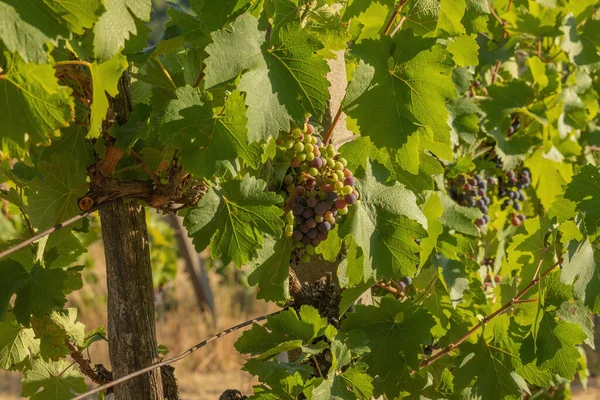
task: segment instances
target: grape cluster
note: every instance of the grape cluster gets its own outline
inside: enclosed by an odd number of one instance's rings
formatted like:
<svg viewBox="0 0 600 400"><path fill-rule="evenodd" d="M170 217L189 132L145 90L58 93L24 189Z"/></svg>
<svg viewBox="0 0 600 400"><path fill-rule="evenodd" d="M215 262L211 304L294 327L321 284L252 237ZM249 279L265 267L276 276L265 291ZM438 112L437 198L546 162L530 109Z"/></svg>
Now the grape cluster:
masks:
<svg viewBox="0 0 600 400"><path fill-rule="evenodd" d="M518 212L522 210L522 204L527 198L523 190L531 185L531 179L530 170L527 168L523 168L520 173L517 174L511 170L507 172L505 178L499 177L498 194L498 198L502 201L501 205L501 209L504 210L512 205L513 209ZM525 215L521 213L514 213L510 222L515 226L520 226L525 219Z"/></svg>
<svg viewBox="0 0 600 400"><path fill-rule="evenodd" d="M354 189L355 179L352 172L347 168L347 161L339 156L332 144L325 146L312 125L307 123L304 130L296 128L291 131L288 138L283 143L283 147L290 152L291 160L290 164L291 169L283 180L287 196L286 207L286 222L285 235L292 238L295 242L297 248L305 248L301 260L306 263L315 252L315 247L328 238L328 233L342 217L348 213L348 207L356 203L359 197L358 192Z"/></svg>
<svg viewBox="0 0 600 400"><path fill-rule="evenodd" d="M511 136L520 129L520 119L518 115L514 116L513 116L511 124L507 131L507 136L509 137Z"/></svg>
<svg viewBox="0 0 600 400"><path fill-rule="evenodd" d="M488 208L491 201L487 194L488 187L496 184L495 179L491 177L484 179L481 175L477 174L472 177L462 175L457 178L455 184L452 184L450 188L450 196L461 205L473 208L477 208L484 214L482 217L475 220L475 224L480 227L489 223L490 219L488 215Z"/></svg>

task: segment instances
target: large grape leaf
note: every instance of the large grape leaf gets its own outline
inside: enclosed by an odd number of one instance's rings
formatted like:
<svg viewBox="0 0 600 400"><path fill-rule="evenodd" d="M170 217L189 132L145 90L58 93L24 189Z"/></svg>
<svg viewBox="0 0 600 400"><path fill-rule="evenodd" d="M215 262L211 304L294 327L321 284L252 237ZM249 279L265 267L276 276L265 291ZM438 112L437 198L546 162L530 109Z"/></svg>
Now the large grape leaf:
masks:
<svg viewBox="0 0 600 400"><path fill-rule="evenodd" d="M348 104L345 110L350 117L357 119L362 135L369 136L377 147L400 148L411 134L420 129L428 141L448 145L450 140L450 128L447 123L448 113L445 107L445 103L456 96L456 90L451 80L451 75L453 64L446 50L433 39L420 38L413 36L412 31L403 31L391 38L386 36L378 40L365 40L353 48L353 53L374 69L374 74L368 90L354 101Z"/></svg>
<svg viewBox="0 0 600 400"><path fill-rule="evenodd" d="M264 40L266 32L260 29L258 20L248 14L244 14L231 24L231 29L216 32L212 34L213 43L205 49L209 56L205 61L205 86L209 88L232 79L243 73L238 85L238 89L247 93L246 97L249 137L250 141L257 141L276 135L280 129L289 130L291 118L299 125L303 123L305 111L310 112L318 121L322 117L329 97L328 88L329 84L325 76L329 69L326 62L314 53L323 47L319 40L294 22L283 27L273 34L269 41Z"/></svg>
<svg viewBox="0 0 600 400"><path fill-rule="evenodd" d="M73 398L76 394L85 392L88 388L83 377L77 368L71 367L70 362L66 360L60 360L56 362L46 362L39 358L33 362L32 367L25 372L22 382L22 389L21 396L29 398L33 400L68 400Z"/></svg>
<svg viewBox="0 0 600 400"><path fill-rule="evenodd" d="M426 219L416 203L416 196L398 182L392 185L386 184L387 172L381 165L367 162L366 169L357 172L356 188L361 200L350 208L350 212L342 224L340 231L340 237L346 237L351 235L356 244L362 249L366 266L375 269L378 277L394 277L398 278L407 275L413 275L419 262L418 248L413 239L425 236Z"/></svg>
<svg viewBox="0 0 600 400"><path fill-rule="evenodd" d="M531 170L532 187L533 185L537 195L545 209L549 209L556 197L564 192L563 186L571 180L572 174L572 164L552 160L548 155L544 153L542 149L538 149L525 161L525 165Z"/></svg>
<svg viewBox="0 0 600 400"><path fill-rule="evenodd" d="M74 270L52 269L46 269L36 264L29 272L15 261L8 259L0 261L0 275L2 279L0 283L0 320L5 314L11 297L16 294L16 297L12 311L21 325L29 326L30 316L41 318L55 307L62 307L66 301L65 295L81 287L81 282L74 284L73 276L80 273Z"/></svg>
<svg viewBox="0 0 600 400"><path fill-rule="evenodd" d="M0 368L6 370L11 369L24 360L31 354L36 354L39 350L39 340L36 339L32 329L21 326L17 321L13 313L8 313L2 322L0 320Z"/></svg>
<svg viewBox="0 0 600 400"><path fill-rule="evenodd" d="M600 272L597 267L600 265L600 243L597 241L593 243L587 238L580 243L573 242L569 245L568 250L564 256L564 262L561 274L561 282L568 284L573 284L573 293L575 297L584 300L584 304L590 308L594 313L600 313Z"/></svg>
<svg viewBox="0 0 600 400"><path fill-rule="evenodd" d="M36 336L40 341L39 347L41 356L46 360L51 359L55 360L66 356L70 351L65 342L68 340L79 346L83 346L85 333L84 334L85 327L81 322L77 322L77 308L60 309L56 309L41 318L31 318L31 324Z"/></svg>
<svg viewBox="0 0 600 400"><path fill-rule="evenodd" d="M160 133L162 141L180 149L179 154L183 166L198 178L210 178L219 171L226 169L223 164L233 165L237 157L253 168L257 168L261 160L262 149L258 144L248 144L248 132L246 128L246 108L242 94L235 90L228 97L223 107L213 108L208 101L183 109L179 111L181 118L161 126Z"/></svg>
<svg viewBox="0 0 600 400"><path fill-rule="evenodd" d="M598 207L600 200L600 175L598 167L589 164L582 167L577 175L573 177L565 192L564 197L576 203L576 209L584 214L585 225L590 235L597 233L600 228L600 207Z"/></svg>
<svg viewBox="0 0 600 400"><path fill-rule="evenodd" d="M25 142L25 134L29 135L30 140L35 144L42 142L47 142L49 138L59 134L59 128L67 126L72 117L74 106L70 88L60 86L54 74L54 70L50 64L26 64L19 55L5 52L4 55L7 60L6 71L0 71L0 129L2 135L13 140L22 147Z"/></svg>
<svg viewBox="0 0 600 400"><path fill-rule="evenodd" d="M257 251L258 257L250 263L250 269L247 282L251 285L257 285L259 289L257 294L257 298L273 301L286 301L289 297L289 286L288 282L291 254L293 247L292 241L287 238L280 240L276 240L267 236L264 240L263 248Z"/></svg>
<svg viewBox="0 0 600 400"><path fill-rule="evenodd" d="M233 261L238 266L242 266L256 255L257 249L263 245L262 235L269 235L275 237L280 237L283 229L282 210L275 205L282 201L281 197L271 192L265 192L266 182L247 175L241 180L234 180L223 183L221 188L211 188L194 209L185 216L184 222L190 237L192 237L197 250L202 251L210 244L212 258L220 257L225 265Z"/></svg>
<svg viewBox="0 0 600 400"><path fill-rule="evenodd" d="M586 65L600 61L600 56L598 52L600 33L600 21L590 20L583 26L583 32L580 34L577 30L578 20L572 15L567 15L564 20L561 29L564 34L561 44L563 51L569 56L569 60L576 65Z"/></svg>
<svg viewBox="0 0 600 400"><path fill-rule="evenodd" d="M38 163L38 167L42 174L43 178L36 178L32 180L26 190L29 200L29 215L32 226L38 229L44 229L57 224L79 213L80 211L77 204L77 199L85 194L87 189L85 172L77 168L77 160L61 157L54 154L51 163L43 161Z"/></svg>
<svg viewBox="0 0 600 400"><path fill-rule="evenodd" d="M143 21L149 21L152 8L152 2L145 0L104 0L104 6L106 10L98 20L93 29L94 35L94 54L96 58L103 61L111 58L117 54L124 46L126 41L131 35L138 35L135 20L136 17Z"/></svg>
<svg viewBox="0 0 600 400"><path fill-rule="evenodd" d="M355 328L365 332L371 351L363 356L363 360L369 367L369 373L372 377L377 375L384 381L392 381L411 369L418 369L423 345L431 343L432 336L430 331L436 325L433 317L425 309L415 307L409 302L402 302L389 297L383 297L379 306L356 305L355 312L347 314L347 318L342 322L342 332L349 332Z"/></svg>
<svg viewBox="0 0 600 400"><path fill-rule="evenodd" d="M90 108L91 114L88 134L90 138L96 138L101 134L102 122L105 119L109 104L106 95L115 96L118 94L118 82L123 72L128 68L127 58L119 54L115 54L112 58L102 63L95 62L91 64L91 72L93 87L93 100Z"/></svg>
<svg viewBox="0 0 600 400"><path fill-rule="evenodd" d="M43 45L51 43L56 45L58 38L69 38L71 32L82 35L85 28L91 28L98 18L98 14L102 9L102 0L83 0L75 2L59 1L36 1L1 0L0 5L0 38L8 50L12 52L18 52L25 61L30 62L43 63L47 61L47 50Z"/></svg>

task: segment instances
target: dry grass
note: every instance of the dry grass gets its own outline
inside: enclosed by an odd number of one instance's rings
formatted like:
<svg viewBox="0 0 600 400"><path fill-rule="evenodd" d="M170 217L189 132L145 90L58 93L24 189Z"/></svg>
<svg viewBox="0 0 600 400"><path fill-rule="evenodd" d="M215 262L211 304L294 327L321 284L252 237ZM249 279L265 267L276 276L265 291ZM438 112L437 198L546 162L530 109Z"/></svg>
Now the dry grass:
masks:
<svg viewBox="0 0 600 400"><path fill-rule="evenodd" d="M214 322L208 313L202 313L197 307L192 287L180 261L176 279L167 296L166 304L158 307L157 318L157 336L159 344L169 347L169 357L177 354L220 331L244 321L277 310L276 306L255 300L253 293L246 288L225 282L222 276L211 273L210 279L214 294L218 317L214 328ZM256 383L251 376L240 370L245 358L237 353L233 345L242 331L221 338L175 364L177 378L182 399L199 400L217 399L224 390L234 388L250 394L252 384ZM101 244L95 244L90 250L95 262L94 268L85 272L86 284L83 289L70 296L68 306L79 308L79 320L84 323L89 331L100 325L106 326L106 290L104 261ZM20 374L0 371L0 400L19 399L20 387ZM101 363L110 368L107 343L97 342L92 345L89 353L93 364Z"/></svg>

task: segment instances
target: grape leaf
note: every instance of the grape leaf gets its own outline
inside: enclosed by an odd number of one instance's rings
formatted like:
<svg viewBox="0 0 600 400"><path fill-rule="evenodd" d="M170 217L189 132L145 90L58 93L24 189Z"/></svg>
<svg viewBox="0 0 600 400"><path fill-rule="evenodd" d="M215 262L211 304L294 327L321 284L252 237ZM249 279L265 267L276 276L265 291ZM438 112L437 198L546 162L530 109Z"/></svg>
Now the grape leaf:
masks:
<svg viewBox="0 0 600 400"><path fill-rule="evenodd" d="M595 313L600 313L600 300L599 296L600 288L600 272L596 269L600 262L600 249L597 242L591 243L588 237L583 242L579 243L573 242L568 246L568 250L563 259L565 259L561 273L561 282L571 285L573 283L573 292L575 297L584 300L584 304L590 308Z"/></svg>
<svg viewBox="0 0 600 400"><path fill-rule="evenodd" d="M79 213L80 211L77 204L77 199L86 193L86 175L78 169L76 159L62 158L54 153L51 163L43 161L38 163L38 168L42 173L43 179L37 178L31 181L26 190L29 201L29 215L32 226L39 229L44 229L57 224Z"/></svg>
<svg viewBox="0 0 600 400"><path fill-rule="evenodd" d="M441 194L438 195L444 208L443 214L439 220L441 223L449 228L468 235L476 236L480 233L473 222L473 220L482 216L481 212L477 209L460 206L449 197Z"/></svg>
<svg viewBox="0 0 600 400"><path fill-rule="evenodd" d="M357 246L363 250L366 266L377 270L377 276L384 277L400 277L414 274L420 258L415 254L419 249L413 239L425 236L426 219L416 204L416 199L413 193L398 183L391 185L385 184L387 176L385 169L378 164L372 164L367 160L366 169L357 173L356 189L360 196L360 201L351 207L349 215L342 224L340 230L340 237L344 238L351 235Z"/></svg>
<svg viewBox="0 0 600 400"><path fill-rule="evenodd" d="M443 215L444 209L439 194L436 192L432 192L427 199L425 204L423 207L423 214L427 217L428 232L428 236L422 239L420 245L421 248L420 257L421 264L424 265L429 256L435 248L438 240L439 235L443 232L443 226L439 219Z"/></svg>
<svg viewBox="0 0 600 400"><path fill-rule="evenodd" d="M598 202L600 198L600 174L597 167L589 164L582 167L577 175L573 177L564 194L565 198L573 201L577 204L576 209L584 213L585 225L590 235L597 233L600 227L600 207L598 207Z"/></svg>
<svg viewBox="0 0 600 400"><path fill-rule="evenodd" d="M297 125L303 124L305 111L310 112L318 121L322 117L329 97L328 89L329 84L325 76L329 69L326 62L314 53L323 47L321 43L307 31L302 29L297 23L291 23L275 32L269 41L265 41L265 32L259 29L258 20L245 13L232 24L230 30L219 31L212 34L213 43L205 49L209 55L205 61L205 87L210 88L234 78L243 72L237 88L246 93L246 97L249 138L251 142L266 139L280 130L289 130L289 119L293 119Z"/></svg>
<svg viewBox="0 0 600 400"><path fill-rule="evenodd" d="M368 368L366 364L360 363L350 365L344 372L339 370L339 366L336 368L332 367L329 372L327 379L323 381L316 387L312 391L312 400L371 400L373 393L373 378L366 372Z"/></svg>
<svg viewBox="0 0 600 400"><path fill-rule="evenodd" d="M525 166L531 169L531 175L532 185L535 189L536 193L542 204L546 209L550 208L556 197L564 192L563 186L571 180L572 172L572 165L567 163L558 162L551 159L545 154L542 149L538 149L525 161Z"/></svg>
<svg viewBox="0 0 600 400"><path fill-rule="evenodd" d="M29 357L30 354L36 354L39 350L39 340L35 338L33 329L22 327L17 321L13 313L8 313L2 322L0 320L0 368L6 370L10 370Z"/></svg>
<svg viewBox="0 0 600 400"><path fill-rule="evenodd" d="M124 47L126 39L130 38L130 34L134 35L138 34L134 18L138 18L143 21L149 21L152 8L151 2L143 0L104 0L104 4L106 11L102 14L93 28L94 36L94 54L97 59L104 61L110 59L117 54Z"/></svg>
<svg viewBox="0 0 600 400"><path fill-rule="evenodd" d="M242 179L224 182L221 188L211 188L194 209L185 216L184 222L190 237L192 237L197 250L202 251L210 244L212 258L220 257L225 265L233 261L237 266L241 266L254 257L258 248L262 247L263 241L261 237L265 234L275 237L280 237L283 227L282 210L275 205L282 201L281 197L271 192L264 192L267 183L247 175Z"/></svg>
<svg viewBox="0 0 600 400"><path fill-rule="evenodd" d="M439 37L443 30L448 36L458 36L465 33L465 29L461 22L462 19L466 10L466 4L465 0L455 0L453 1L440 1L439 11L436 30L436 33Z"/></svg>
<svg viewBox="0 0 600 400"><path fill-rule="evenodd" d="M598 54L598 39L600 36L600 25L598 21L590 20L584 25L582 34L580 35L577 30L577 21L573 15L567 15L564 20L561 29L564 34L561 44L563 51L569 56L569 60L576 65L586 65L600 61L600 57Z"/></svg>
<svg viewBox="0 0 600 400"><path fill-rule="evenodd" d="M3 53L7 60L6 68L0 76L0 125L0 129L6 137L11 139L21 146L25 145L25 134L29 135L31 141L35 144L48 141L50 137L59 135L59 127L67 126L72 117L74 106L70 88L59 85L51 65L45 64L26 64L18 54Z"/></svg>
<svg viewBox="0 0 600 400"><path fill-rule="evenodd" d="M52 310L52 312L40 318L32 318L31 324L36 336L40 341L40 353L44 360L61 358L70 353L69 348L64 344L68 340L79 346L83 346L85 333L84 332L85 326L81 323L76 321L77 317L77 308L69 308L62 310Z"/></svg>
<svg viewBox="0 0 600 400"><path fill-rule="evenodd" d="M234 91L228 97L223 107L213 109L210 103L206 103L179 110L181 118L166 124L162 126L159 133L164 143L175 146L180 149L179 155L183 166L198 178L210 178L218 172L227 169L222 165L233 164L238 157L252 168L257 168L261 160L261 148L256 144L249 144L246 124L244 99L240 92Z"/></svg>
<svg viewBox="0 0 600 400"><path fill-rule="evenodd" d="M68 400L73 398L75 394L86 392L88 389L83 377L80 373L77 368L70 368L70 363L66 360L60 360L56 362L46 362L39 358L33 361L32 367L25 372L22 382L22 389L21 396L27 397L33 400Z"/></svg>
<svg viewBox="0 0 600 400"><path fill-rule="evenodd" d="M264 240L263 247L257 251L258 255L256 259L251 262L248 278L249 285L258 285L259 290L256 298L272 301L286 301L289 297L289 286L288 282L291 252L293 244L291 240L284 238L280 241L267 236Z"/></svg>
<svg viewBox="0 0 600 400"><path fill-rule="evenodd" d="M479 64L478 53L479 47L476 41L470 35L461 35L448 43L447 50L452 54L454 62L458 65L463 67L472 66L476 66Z"/></svg>
<svg viewBox="0 0 600 400"><path fill-rule="evenodd" d="M101 0L82 0L77 2L55 1L46 1L24 2L16 0L2 0L0 4L0 14L3 18L0 22L0 38L8 50L12 52L18 52L26 62L35 62L41 64L47 61L47 51L43 45L51 43L56 46L59 38L69 39L71 32L82 35L85 28L91 28L98 18L98 14L102 9Z"/></svg>
<svg viewBox="0 0 600 400"><path fill-rule="evenodd" d="M525 82L520 80L516 80L503 84L495 84L487 87L490 98L481 104L481 108L486 114L485 126L490 131L493 129L500 129L504 133L503 128L508 129L509 119L510 114L516 112L524 112L528 104L533 101L534 97L533 89Z"/></svg>
<svg viewBox="0 0 600 400"><path fill-rule="evenodd" d="M420 127L427 127L423 130L425 136L429 141L447 145L449 141L448 113L444 104L457 94L451 79L452 63L446 50L440 45L435 44L435 40L416 37L409 31L401 31L392 38L386 36L377 41L365 40L353 48L353 54L375 69L368 91L346 106L346 113L357 120L362 135L369 136L377 147L399 148Z"/></svg>
<svg viewBox="0 0 600 400"><path fill-rule="evenodd" d="M384 380L395 375L400 375L408 367L415 369L419 369L419 358L422 353L422 345L431 343L431 335L430 331L435 325L433 317L425 309L413 307L409 302L402 302L389 297L383 297L379 306L373 306L357 305L354 313L348 313L346 318L342 323L342 331L347 333L354 329L360 329L366 334L371 352L363 356L363 360L369 367L369 374L373 376L377 375Z"/></svg>
<svg viewBox="0 0 600 400"><path fill-rule="evenodd" d="M118 89L117 85L121 76L128 66L126 57L116 53L112 58L102 63L95 62L91 64L91 72L93 87L93 99L91 107L91 113L88 136L91 138L97 138L100 134L102 126L102 121L105 119L109 104L106 94L115 97L118 93Z"/></svg>

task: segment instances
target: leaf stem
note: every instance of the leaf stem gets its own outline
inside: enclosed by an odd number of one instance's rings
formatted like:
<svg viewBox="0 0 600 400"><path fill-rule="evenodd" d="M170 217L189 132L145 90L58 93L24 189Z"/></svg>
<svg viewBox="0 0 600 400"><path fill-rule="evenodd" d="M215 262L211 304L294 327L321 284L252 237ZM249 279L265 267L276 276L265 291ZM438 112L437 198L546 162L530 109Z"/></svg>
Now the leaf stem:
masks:
<svg viewBox="0 0 600 400"><path fill-rule="evenodd" d="M162 63L158 58L154 57L153 59L152 57L152 62L158 67L170 83L172 87L176 90L177 88L169 73L166 69Z"/></svg>
<svg viewBox="0 0 600 400"><path fill-rule="evenodd" d="M425 291L417 298L412 302L415 303L416 303L422 299L426 296L433 285L437 280L439 277L437 274L430 282Z"/></svg>
<svg viewBox="0 0 600 400"><path fill-rule="evenodd" d="M404 5L408 0L401 0L396 6L389 20L388 21L384 30L384 35L388 34L394 21Z"/></svg>
<svg viewBox="0 0 600 400"><path fill-rule="evenodd" d="M58 66L67 65L82 65L87 67L91 69L92 68L92 64L86 61L76 60L71 60L67 61L59 61L54 63L53 65L54 67Z"/></svg>
<svg viewBox="0 0 600 400"><path fill-rule="evenodd" d="M308 1L305 5L304 11L300 17L300 24L303 28L306 25L307 19L310 12L311 7L313 2L312 1Z"/></svg>
<svg viewBox="0 0 600 400"><path fill-rule="evenodd" d="M161 184L161 181L154 171L152 171L140 155L132 149L130 149L130 155L139 163L140 163L145 172L149 175L156 184Z"/></svg>
<svg viewBox="0 0 600 400"><path fill-rule="evenodd" d="M204 77L205 76L204 71L206 66L204 63L199 74L195 82L194 83L193 87L196 88L197 88Z"/></svg>
<svg viewBox="0 0 600 400"><path fill-rule="evenodd" d="M390 33L390 37L393 37L402 26L404 22L407 18L406 16L402 16L399 22L395 27L393 31Z"/></svg>
<svg viewBox="0 0 600 400"><path fill-rule="evenodd" d="M311 354L311 358L314 363L318 374L320 378L324 378L324 377L321 370L318 362L314 354Z"/></svg>
<svg viewBox="0 0 600 400"><path fill-rule="evenodd" d="M520 299L533 287L537 284L557 267L561 265L563 261L562 256L554 264L541 274L542 275L538 278L534 276L528 285L523 289L513 298L493 313L485 318L478 324L472 328L460 338L430 358L421 363L420 368L425 368L455 349L472 335L480 329L487 323L510 308L513 305L529 301ZM543 261L543 256L541 258Z"/></svg>
<svg viewBox="0 0 600 400"><path fill-rule="evenodd" d="M326 136L324 142L324 146L328 145L331 139L333 131L338 122L341 117L342 113L342 107L340 104L340 106L331 124L331 125L327 131Z"/></svg>

